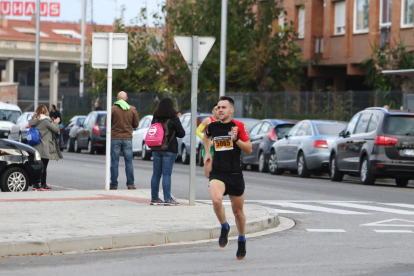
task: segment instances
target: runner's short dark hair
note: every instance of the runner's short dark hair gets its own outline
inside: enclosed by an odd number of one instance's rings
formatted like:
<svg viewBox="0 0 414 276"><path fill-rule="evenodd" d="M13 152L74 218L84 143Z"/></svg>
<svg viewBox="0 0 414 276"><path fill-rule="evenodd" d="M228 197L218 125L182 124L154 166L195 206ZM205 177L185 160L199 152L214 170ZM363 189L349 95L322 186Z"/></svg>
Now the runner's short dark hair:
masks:
<svg viewBox="0 0 414 276"><path fill-rule="evenodd" d="M234 100L230 97L225 96L221 96L219 99L219 101L228 101L231 105L232 106L234 107Z"/></svg>

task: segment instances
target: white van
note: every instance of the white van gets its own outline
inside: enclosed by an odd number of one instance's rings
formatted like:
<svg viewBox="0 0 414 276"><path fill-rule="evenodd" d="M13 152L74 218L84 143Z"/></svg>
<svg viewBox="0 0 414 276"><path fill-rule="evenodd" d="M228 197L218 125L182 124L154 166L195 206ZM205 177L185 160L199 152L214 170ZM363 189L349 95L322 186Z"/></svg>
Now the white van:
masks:
<svg viewBox="0 0 414 276"><path fill-rule="evenodd" d="M22 113L20 108L16 105L4 103L5 102L0 102L0 138L8 138L10 131L11 127L15 124Z"/></svg>

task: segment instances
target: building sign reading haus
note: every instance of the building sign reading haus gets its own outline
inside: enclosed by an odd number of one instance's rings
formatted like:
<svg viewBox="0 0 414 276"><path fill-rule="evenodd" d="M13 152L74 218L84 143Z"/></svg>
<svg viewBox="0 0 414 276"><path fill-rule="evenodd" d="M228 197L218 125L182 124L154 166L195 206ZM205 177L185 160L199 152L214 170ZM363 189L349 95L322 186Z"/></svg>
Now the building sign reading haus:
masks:
<svg viewBox="0 0 414 276"><path fill-rule="evenodd" d="M35 2L31 1L24 2L22 1L0 1L0 15L21 16L32 16L35 12ZM60 17L60 3L54 2L41 2L40 9L40 15L43 16Z"/></svg>

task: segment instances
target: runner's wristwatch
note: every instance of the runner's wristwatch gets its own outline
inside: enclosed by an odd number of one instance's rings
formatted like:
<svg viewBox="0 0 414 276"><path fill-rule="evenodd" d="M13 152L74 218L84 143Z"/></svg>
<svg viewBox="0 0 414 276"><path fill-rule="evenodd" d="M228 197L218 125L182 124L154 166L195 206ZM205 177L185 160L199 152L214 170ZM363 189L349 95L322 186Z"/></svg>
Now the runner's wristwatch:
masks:
<svg viewBox="0 0 414 276"><path fill-rule="evenodd" d="M237 139L232 142L236 143L238 140L239 142L239 137L237 137Z"/></svg>

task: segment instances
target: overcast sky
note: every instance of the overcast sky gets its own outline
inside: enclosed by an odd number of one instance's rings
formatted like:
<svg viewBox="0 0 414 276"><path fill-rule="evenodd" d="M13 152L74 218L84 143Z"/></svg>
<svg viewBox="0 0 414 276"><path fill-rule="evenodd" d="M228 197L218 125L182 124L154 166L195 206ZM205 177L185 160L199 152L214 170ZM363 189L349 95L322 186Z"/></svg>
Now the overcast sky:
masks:
<svg viewBox="0 0 414 276"><path fill-rule="evenodd" d="M165 0L93 0L93 20L98 24L110 25L114 22L114 18L120 16L120 10L122 5L124 5L126 9L124 14L125 18L125 23L129 25L130 20L136 17L142 8L147 6L149 18L151 12L160 12L161 11L157 4L164 3ZM81 12L82 0L41 0L41 2L60 2L61 10L60 17L42 17L42 20L53 21L65 21L78 22L81 18ZM8 18L21 19L30 19L30 17L18 16L7 16ZM88 7L87 21L91 21L91 16L90 7ZM35 0L18 0L25 2L31 2ZM90 5L91 0L87 0L88 5ZM149 25L152 25L149 19ZM12 2L15 0L7 0Z"/></svg>

